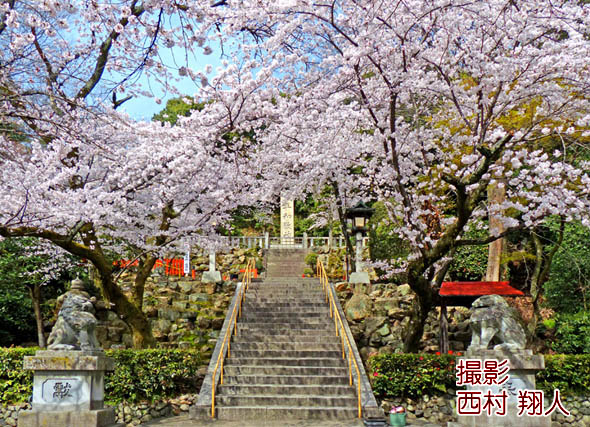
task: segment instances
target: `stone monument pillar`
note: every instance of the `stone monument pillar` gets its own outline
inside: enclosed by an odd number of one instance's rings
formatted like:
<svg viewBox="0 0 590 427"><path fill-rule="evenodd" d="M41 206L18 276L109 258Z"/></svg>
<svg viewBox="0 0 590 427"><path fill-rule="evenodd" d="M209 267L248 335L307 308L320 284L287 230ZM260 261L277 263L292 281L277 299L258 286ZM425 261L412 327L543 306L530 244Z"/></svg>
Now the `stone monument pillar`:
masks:
<svg viewBox="0 0 590 427"><path fill-rule="evenodd" d="M281 196L280 202L281 224L281 245L291 245L295 243L294 238L294 201L285 199Z"/></svg>
<svg viewBox="0 0 590 427"><path fill-rule="evenodd" d="M221 273L216 270L216 252L212 249L209 254L209 270L204 272L202 276L202 283L222 283Z"/></svg>
<svg viewBox="0 0 590 427"><path fill-rule="evenodd" d="M48 350L38 350L34 356L25 356L23 368L34 371L32 410L19 412L18 427L40 427L44 426L75 427L99 427L115 425L115 409L104 406L104 372L114 370L114 360L106 356L96 340L95 333L96 320L94 316L93 299L84 291L82 281L77 279L72 282L72 288L58 300L62 303L58 318L48 340Z"/></svg>

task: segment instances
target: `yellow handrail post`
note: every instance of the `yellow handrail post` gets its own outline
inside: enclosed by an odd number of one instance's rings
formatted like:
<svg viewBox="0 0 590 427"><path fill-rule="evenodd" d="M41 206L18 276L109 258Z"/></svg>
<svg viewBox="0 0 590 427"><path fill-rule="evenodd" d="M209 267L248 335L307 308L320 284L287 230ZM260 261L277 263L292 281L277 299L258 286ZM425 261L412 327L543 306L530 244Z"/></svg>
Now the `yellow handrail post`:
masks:
<svg viewBox="0 0 590 427"><path fill-rule="evenodd" d="M349 385L351 386L353 385L352 376L352 372L351 357L348 358L349 364Z"/></svg>
<svg viewBox="0 0 590 427"><path fill-rule="evenodd" d="M227 358L231 357L231 344L232 330L233 328L234 335L237 336L237 321L239 316L241 319L242 309L242 303L245 298L252 277L254 265L254 258L250 258L247 263L246 269L241 288L237 296L236 303L230 316L229 324L224 337L213 374L212 378L212 389L211 414L211 418L215 418L215 413L216 375L219 368L221 369L220 374L220 384L223 384L224 370L224 348L227 341Z"/></svg>
<svg viewBox="0 0 590 427"><path fill-rule="evenodd" d="M330 317L334 319L335 330L336 336L341 336L342 352L343 360L348 355L349 379L349 385L352 386L353 382L352 365L354 364L357 376L357 395L358 417L362 418L361 392L360 381L360 371L356 360L353 355L352 346L348 337L341 317L336 305L335 299L336 297L331 291L331 289L325 268L322 263L318 258L317 266L320 282L326 294L326 301L329 305L330 313ZM348 348L348 352L347 354L344 345L345 339Z"/></svg>

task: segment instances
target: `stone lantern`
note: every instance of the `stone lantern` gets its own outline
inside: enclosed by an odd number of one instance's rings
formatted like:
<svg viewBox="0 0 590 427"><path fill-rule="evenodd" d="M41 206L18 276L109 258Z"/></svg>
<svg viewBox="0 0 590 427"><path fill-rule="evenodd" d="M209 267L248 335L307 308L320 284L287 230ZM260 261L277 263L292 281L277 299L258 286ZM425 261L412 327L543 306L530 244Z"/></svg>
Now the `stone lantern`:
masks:
<svg viewBox="0 0 590 427"><path fill-rule="evenodd" d="M356 271L351 274L349 281L351 283L370 284L369 276L367 272L362 271L362 241L368 230L368 221L374 213L374 209L370 208L364 203L361 201L355 206L346 210L346 218L352 221L352 232L355 233L356 241L356 252L355 257Z"/></svg>

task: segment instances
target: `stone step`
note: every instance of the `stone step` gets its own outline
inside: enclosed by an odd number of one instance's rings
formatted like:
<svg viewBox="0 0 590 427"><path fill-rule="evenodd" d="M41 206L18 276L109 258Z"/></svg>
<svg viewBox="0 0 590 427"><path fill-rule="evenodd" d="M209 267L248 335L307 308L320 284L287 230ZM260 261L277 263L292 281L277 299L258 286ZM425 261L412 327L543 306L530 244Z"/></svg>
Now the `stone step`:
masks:
<svg viewBox="0 0 590 427"><path fill-rule="evenodd" d="M246 321L241 318L238 324L238 329L242 328L253 329L265 329L271 327L276 329L279 328L312 329L324 328L333 323L330 318L303 318L287 318L277 319L273 322L263 321L259 318Z"/></svg>
<svg viewBox="0 0 590 427"><path fill-rule="evenodd" d="M287 342L308 343L340 343L340 338L335 335L335 333L330 333L327 331L317 331L317 334L307 335L303 335L289 331L273 331L265 333L261 331L247 333L245 334L239 334L233 338L232 343L250 342L271 343L283 343Z"/></svg>
<svg viewBox="0 0 590 427"><path fill-rule="evenodd" d="M335 350L271 350L267 349L245 350L233 347L231 353L231 358L308 358L336 358L341 357L342 352L337 349Z"/></svg>
<svg viewBox="0 0 590 427"><path fill-rule="evenodd" d="M236 357L232 354L230 358L225 361L225 367L236 366L254 366L277 367L344 367L344 361L338 357L328 357L324 358L316 357L301 358L295 357Z"/></svg>
<svg viewBox="0 0 590 427"><path fill-rule="evenodd" d="M339 421L345 424L345 420L354 420L358 415L356 407L300 407L278 406L267 407L265 406L245 406L221 407L216 407L218 420L238 420L242 421L246 419L273 420L282 421L286 419L325 420L332 420Z"/></svg>
<svg viewBox="0 0 590 427"><path fill-rule="evenodd" d="M237 336L254 339L258 339L257 337L265 333L270 336L275 335L281 335L290 334L293 339L298 340L297 336L312 336L320 334L323 335L329 335L330 329L328 325L323 326L317 325L315 327L311 326L307 326L293 325L285 327L286 326L277 327L273 325L266 325L263 327L258 327L238 326Z"/></svg>
<svg viewBox="0 0 590 427"><path fill-rule="evenodd" d="M259 284L251 284L248 288L248 293L252 291L265 290L269 290L282 291L286 290L311 291L324 291L320 283L291 285L287 286L279 284L271 284L261 283Z"/></svg>
<svg viewBox="0 0 590 427"><path fill-rule="evenodd" d="M320 302L325 301L326 298L323 292L304 293L290 292L285 293L272 291L268 292L263 292L251 293L249 290L245 297L245 301L250 301L255 300L263 302L268 302L266 301L275 302Z"/></svg>
<svg viewBox="0 0 590 427"><path fill-rule="evenodd" d="M324 291L320 288L315 287L311 289L289 288L283 288L267 287L265 288L260 288L256 289L249 288L246 294L246 297L256 296L257 297L277 297L288 298L308 296L309 298L313 298L321 296L325 296Z"/></svg>
<svg viewBox="0 0 590 427"><path fill-rule="evenodd" d="M238 327L242 324L249 324L264 323L268 324L281 323L286 323L291 324L295 323L314 324L330 324L334 321L329 317L329 313L310 313L295 315L286 312L284 315L268 315L264 313L250 313L247 315L243 315L238 321Z"/></svg>
<svg viewBox="0 0 590 427"><path fill-rule="evenodd" d="M259 375L242 375L232 376L224 375L224 384L231 385L245 384L266 386L271 385L306 385L349 386L349 379L348 374L344 375L305 375L301 376L297 375L267 375L263 376Z"/></svg>
<svg viewBox="0 0 590 427"><path fill-rule="evenodd" d="M268 277L263 280L259 282L252 282L250 286L273 286L296 287L317 286L321 286L318 277L286 277L276 276L274 277Z"/></svg>
<svg viewBox="0 0 590 427"><path fill-rule="evenodd" d="M344 366L289 366L275 365L271 366L253 365L234 365L226 363L232 358L226 360L224 367L224 376L252 375L259 376L287 376L287 375L299 377L324 375L329 376L348 376L348 368Z"/></svg>
<svg viewBox="0 0 590 427"><path fill-rule="evenodd" d="M285 385L283 384L235 384L231 383L224 378L224 384L218 387L218 395L235 395L250 396L254 395L277 396L334 396L355 397L355 393L353 387L347 385L315 384L314 385L300 384Z"/></svg>
<svg viewBox="0 0 590 427"><path fill-rule="evenodd" d="M239 322L247 322L253 319L262 319L266 320L281 319L295 319L302 318L307 319L324 318L329 317L329 312L327 307L326 310L322 312L315 311L310 311L306 313L274 312L243 312L242 316L239 320Z"/></svg>
<svg viewBox="0 0 590 427"><path fill-rule="evenodd" d="M292 341L288 342L253 342L249 341L243 342L232 342L231 347L233 355L233 351L250 350L286 351L312 350L339 351L341 350L341 344L338 342L319 342L315 343L307 342L296 342Z"/></svg>
<svg viewBox="0 0 590 427"><path fill-rule="evenodd" d="M310 267L305 263L300 262L302 261L296 260L295 261L289 260L275 260L267 262L266 268L268 272L269 271L275 270L279 273L285 273L291 271L295 269L299 270L303 270Z"/></svg>
<svg viewBox="0 0 590 427"><path fill-rule="evenodd" d="M289 306L279 306L281 305L274 306L254 307L253 305L249 305L244 304L242 308L243 317L247 312L253 312L263 314L271 314L275 313L301 315L308 313L324 312L329 314L329 307L325 304L317 304L313 306L308 306L304 305L291 307ZM246 307L251 311L245 311Z"/></svg>
<svg viewBox="0 0 590 427"><path fill-rule="evenodd" d="M275 308L288 308L317 307L319 308L324 307L328 308L325 300L309 302L310 301L302 301L298 300L295 302L282 302L285 300L269 301L260 301L252 300L247 298L242 305L242 309L247 308L258 309Z"/></svg>
<svg viewBox="0 0 590 427"><path fill-rule="evenodd" d="M215 398L218 405L229 406L295 406L318 407L353 407L357 401L356 397L350 396L292 395L285 396L267 395L220 395Z"/></svg>
<svg viewBox="0 0 590 427"><path fill-rule="evenodd" d="M299 333L303 335L317 334L322 331L324 335L328 335L333 329L335 335L336 331L333 328L333 323L327 321L317 322L308 322L308 323L299 320L291 322L272 323L270 322L244 323L238 323L237 327L238 331L238 335L246 335L249 333L258 333L266 330L270 334L281 334L285 332Z"/></svg>

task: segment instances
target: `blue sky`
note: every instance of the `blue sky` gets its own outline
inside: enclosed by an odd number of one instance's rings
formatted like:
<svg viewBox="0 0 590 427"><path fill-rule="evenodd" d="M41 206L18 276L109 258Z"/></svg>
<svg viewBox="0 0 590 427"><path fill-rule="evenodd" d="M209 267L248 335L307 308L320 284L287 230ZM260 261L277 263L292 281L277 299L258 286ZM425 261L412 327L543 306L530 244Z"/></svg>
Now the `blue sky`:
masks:
<svg viewBox="0 0 590 427"><path fill-rule="evenodd" d="M128 113L131 117L137 120L151 120L152 116L164 108L167 100L179 96L168 92L154 79L150 80L143 74L138 81L142 88L153 93L155 97L136 97L124 103L118 110ZM189 66L195 73L200 71L205 74L205 67L210 63L213 71L206 76L210 79L215 75L215 70L221 66L221 48L210 43L210 47L214 50L211 54L207 55L200 53L189 59ZM160 56L163 62L173 65L180 63L174 60L174 57L183 58L182 64L184 62L184 49L175 48L171 49L160 49ZM181 95L185 95L192 96L197 90L191 78L185 77L174 85ZM156 96L162 100L161 104L156 104Z"/></svg>

